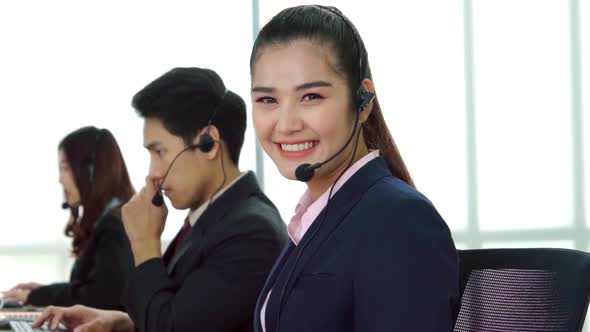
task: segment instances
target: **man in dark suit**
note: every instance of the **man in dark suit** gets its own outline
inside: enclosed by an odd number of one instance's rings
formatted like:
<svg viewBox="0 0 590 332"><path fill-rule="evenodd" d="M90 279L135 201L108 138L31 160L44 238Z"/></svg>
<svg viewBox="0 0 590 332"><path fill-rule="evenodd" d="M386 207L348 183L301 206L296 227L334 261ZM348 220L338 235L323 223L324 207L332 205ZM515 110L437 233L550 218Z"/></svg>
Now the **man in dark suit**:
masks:
<svg viewBox="0 0 590 332"><path fill-rule="evenodd" d="M150 167L145 187L123 207L123 221L131 244L136 266L123 297L126 313L114 311L102 311L79 306L68 308L49 308L36 323L48 320L55 326L60 320L70 327L99 331L216 331L252 331L254 305L266 277L287 239L285 226L272 202L261 191L252 172L241 173L238 167L239 156L246 126L246 110L244 102L239 96L226 89L218 75L210 70L194 68L176 68L152 82L134 96L132 105L144 120L144 145L150 153ZM182 229L162 256L160 239L166 220L167 210L158 194L161 189L176 209L191 209Z"/></svg>

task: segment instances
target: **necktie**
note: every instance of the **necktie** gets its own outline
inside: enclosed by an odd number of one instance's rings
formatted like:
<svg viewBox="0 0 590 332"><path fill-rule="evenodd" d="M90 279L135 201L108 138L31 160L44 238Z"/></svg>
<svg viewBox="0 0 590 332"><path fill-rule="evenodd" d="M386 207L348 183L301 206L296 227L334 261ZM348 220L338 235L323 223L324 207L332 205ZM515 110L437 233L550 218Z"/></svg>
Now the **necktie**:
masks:
<svg viewBox="0 0 590 332"><path fill-rule="evenodd" d="M185 220L184 225L181 231L175 244L174 253L174 257L180 249L185 239L185 238L191 229L191 225L189 221L188 216Z"/></svg>

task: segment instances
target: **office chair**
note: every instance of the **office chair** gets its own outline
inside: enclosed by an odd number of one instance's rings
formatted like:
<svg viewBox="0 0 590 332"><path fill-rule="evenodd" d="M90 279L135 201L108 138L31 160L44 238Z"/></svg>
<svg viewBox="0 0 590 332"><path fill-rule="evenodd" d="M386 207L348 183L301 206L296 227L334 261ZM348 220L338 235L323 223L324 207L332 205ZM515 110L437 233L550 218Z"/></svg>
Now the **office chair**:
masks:
<svg viewBox="0 0 590 332"><path fill-rule="evenodd" d="M454 332L482 332L533 331L537 332L552 331L582 331L585 316L590 296L590 254L580 251L564 249L542 249L501 249L459 250L460 266L460 305L457 309Z"/></svg>

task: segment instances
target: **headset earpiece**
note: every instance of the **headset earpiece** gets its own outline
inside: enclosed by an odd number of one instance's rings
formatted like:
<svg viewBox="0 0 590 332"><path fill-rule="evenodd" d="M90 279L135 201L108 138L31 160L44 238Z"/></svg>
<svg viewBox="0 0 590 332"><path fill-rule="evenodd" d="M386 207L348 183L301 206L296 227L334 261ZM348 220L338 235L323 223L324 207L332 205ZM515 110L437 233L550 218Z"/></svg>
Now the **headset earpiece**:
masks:
<svg viewBox="0 0 590 332"><path fill-rule="evenodd" d="M94 146L93 151L92 149L90 155L88 158L88 164L89 182L92 184L94 181L95 172L96 156L98 151L99 141L101 138L103 134L103 130L101 129L97 129L97 131L95 135Z"/></svg>
<svg viewBox="0 0 590 332"><path fill-rule="evenodd" d="M365 107L373 101L375 97L375 94L366 90L364 86L360 86L357 91L357 99L356 97L357 104L357 108L361 113L365 108Z"/></svg>
<svg viewBox="0 0 590 332"><path fill-rule="evenodd" d="M201 135L199 139L199 142L197 146L202 152L207 152L211 151L213 147L215 142L213 138L209 133L204 133L206 134Z"/></svg>

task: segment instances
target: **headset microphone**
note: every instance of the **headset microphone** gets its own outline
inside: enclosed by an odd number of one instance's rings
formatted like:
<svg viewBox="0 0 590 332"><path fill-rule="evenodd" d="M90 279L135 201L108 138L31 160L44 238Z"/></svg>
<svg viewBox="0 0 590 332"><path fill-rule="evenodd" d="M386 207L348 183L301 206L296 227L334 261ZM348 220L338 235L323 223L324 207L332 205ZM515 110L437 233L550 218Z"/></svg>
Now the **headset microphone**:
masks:
<svg viewBox="0 0 590 332"><path fill-rule="evenodd" d="M156 193L154 195L151 202L152 202L152 204L158 207L162 206L164 203L163 194L162 196L161 190L161 186Z"/></svg>
<svg viewBox="0 0 590 332"><path fill-rule="evenodd" d="M308 182L313 178L315 170L323 165L323 163L317 163L312 165L308 163L306 163L297 167L295 171L295 175L297 180L304 182Z"/></svg>
<svg viewBox="0 0 590 332"><path fill-rule="evenodd" d="M62 203L61 207L62 209L66 209L70 208L70 206L67 202L63 202L65 203Z"/></svg>

